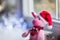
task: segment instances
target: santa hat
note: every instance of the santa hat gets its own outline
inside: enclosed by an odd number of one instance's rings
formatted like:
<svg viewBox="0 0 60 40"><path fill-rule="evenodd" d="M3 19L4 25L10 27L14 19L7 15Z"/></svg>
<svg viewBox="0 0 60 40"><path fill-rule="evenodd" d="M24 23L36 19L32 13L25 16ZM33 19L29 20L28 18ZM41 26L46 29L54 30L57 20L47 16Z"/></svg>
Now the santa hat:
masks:
<svg viewBox="0 0 60 40"><path fill-rule="evenodd" d="M38 14L40 14L40 17L42 17L42 20L48 23L48 29L52 29L52 19L51 14L47 11L43 10L45 11L42 11Z"/></svg>

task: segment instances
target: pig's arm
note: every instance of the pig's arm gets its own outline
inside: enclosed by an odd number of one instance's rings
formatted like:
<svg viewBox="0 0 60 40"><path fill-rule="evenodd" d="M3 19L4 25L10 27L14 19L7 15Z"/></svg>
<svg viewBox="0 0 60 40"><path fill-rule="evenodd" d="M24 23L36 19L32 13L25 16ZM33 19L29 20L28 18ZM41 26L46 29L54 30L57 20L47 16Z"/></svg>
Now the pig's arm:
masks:
<svg viewBox="0 0 60 40"><path fill-rule="evenodd" d="M22 34L22 37L27 37L30 32L30 30L28 30Z"/></svg>

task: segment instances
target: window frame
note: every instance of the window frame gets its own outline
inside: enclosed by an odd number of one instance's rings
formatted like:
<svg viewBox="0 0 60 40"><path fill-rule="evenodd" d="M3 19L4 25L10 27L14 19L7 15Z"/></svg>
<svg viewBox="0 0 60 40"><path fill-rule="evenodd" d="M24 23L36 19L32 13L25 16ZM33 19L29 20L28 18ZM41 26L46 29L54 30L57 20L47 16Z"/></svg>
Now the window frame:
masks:
<svg viewBox="0 0 60 40"><path fill-rule="evenodd" d="M30 0L30 1L25 0L25 1L27 1L27 3L28 4L27 7L29 7L27 8L29 12L27 14L30 14L29 16L31 17L32 16L31 13L32 11L34 11L34 0ZM52 20L54 22L60 23L60 18L58 18L58 0L56 0L56 18ZM23 8L25 8L25 10L23 10L23 14L26 15L24 11L27 9L23 6ZM26 4L23 2L24 3L23 5ZM31 2L33 2L32 4ZM31 10L33 10L31 11ZM23 0L24 1L24 0ZM29 9L28 8L29 8ZM26 12L27 12L27 11Z"/></svg>

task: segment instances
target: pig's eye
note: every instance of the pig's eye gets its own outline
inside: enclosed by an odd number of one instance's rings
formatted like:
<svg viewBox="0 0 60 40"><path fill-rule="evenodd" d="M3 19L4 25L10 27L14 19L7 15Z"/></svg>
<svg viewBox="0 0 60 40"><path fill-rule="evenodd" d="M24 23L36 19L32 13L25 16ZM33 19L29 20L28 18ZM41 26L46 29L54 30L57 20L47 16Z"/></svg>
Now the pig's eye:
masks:
<svg viewBox="0 0 60 40"><path fill-rule="evenodd" d="M40 21L40 17L38 16L37 17Z"/></svg>

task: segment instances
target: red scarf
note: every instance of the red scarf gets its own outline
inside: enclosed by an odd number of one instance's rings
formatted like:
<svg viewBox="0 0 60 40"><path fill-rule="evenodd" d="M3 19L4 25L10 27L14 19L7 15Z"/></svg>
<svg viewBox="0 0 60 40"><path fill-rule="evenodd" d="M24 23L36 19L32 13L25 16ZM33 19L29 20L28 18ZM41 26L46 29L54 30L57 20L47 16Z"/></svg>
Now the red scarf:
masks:
<svg viewBox="0 0 60 40"><path fill-rule="evenodd" d="M45 28L38 26L34 26L35 29L32 28L30 31L32 32L30 34L33 36L37 34L38 34L38 32L42 29L43 30Z"/></svg>

